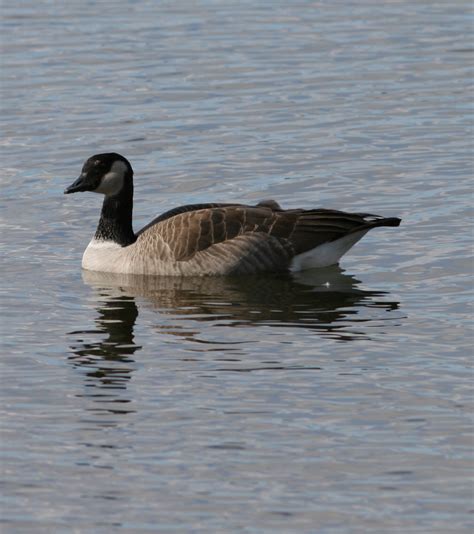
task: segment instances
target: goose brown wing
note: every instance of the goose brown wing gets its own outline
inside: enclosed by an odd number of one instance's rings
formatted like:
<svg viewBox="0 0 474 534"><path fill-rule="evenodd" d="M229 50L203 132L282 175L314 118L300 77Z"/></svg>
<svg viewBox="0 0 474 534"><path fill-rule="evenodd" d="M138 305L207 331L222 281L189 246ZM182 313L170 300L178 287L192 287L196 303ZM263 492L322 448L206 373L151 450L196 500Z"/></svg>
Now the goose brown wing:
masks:
<svg viewBox="0 0 474 534"><path fill-rule="evenodd" d="M256 207L237 205L218 205L220 206L187 211L167 218L158 223L155 230L168 245L177 261L187 261L197 253L205 250L212 246L231 240L242 234L260 232L269 233L274 217L274 211L268 207Z"/></svg>
<svg viewBox="0 0 474 534"><path fill-rule="evenodd" d="M224 205L210 206L203 209L189 209L167 217L156 223L155 230L168 245L177 261L185 261L190 259L197 253L205 250L214 245L228 241L243 235L262 236L262 241L271 237L285 245L285 249L291 248L294 255L304 252L324 243L335 240L352 232L385 225L392 226L398 225L399 219L387 219L367 214L354 214L333 210L318 209L314 210L285 210L266 202L255 206L233 205Z"/></svg>

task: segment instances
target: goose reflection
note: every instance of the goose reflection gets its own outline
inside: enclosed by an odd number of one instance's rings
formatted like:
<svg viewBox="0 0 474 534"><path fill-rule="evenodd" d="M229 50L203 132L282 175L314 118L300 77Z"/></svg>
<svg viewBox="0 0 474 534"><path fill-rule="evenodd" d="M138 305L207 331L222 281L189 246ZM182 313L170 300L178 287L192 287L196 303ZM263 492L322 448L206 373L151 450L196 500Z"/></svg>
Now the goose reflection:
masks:
<svg viewBox="0 0 474 534"><path fill-rule="evenodd" d="M167 325L157 326L162 332L192 340L198 340L199 323L234 326L264 325L274 327L292 327L309 329L319 334L342 340L349 340L362 336L367 336L370 323L382 319L383 313L398 309L398 302L387 300L389 295L383 292L360 289L358 280L337 267L304 272L298 276L275 275L244 277L216 277L186 278L107 274L83 271L83 280L102 294L120 291L121 299L143 298L146 304L156 309L162 317L172 318ZM117 317L124 315L120 328L116 323L103 322L105 328L119 329L129 342L132 338L131 330L127 336L123 328L132 329L132 316L136 317L136 308L133 313L122 304L121 311L117 310ZM192 321L193 328L186 324L186 319ZM133 306L129 299L128 307Z"/></svg>
<svg viewBox="0 0 474 534"><path fill-rule="evenodd" d="M128 413L132 411L125 406L130 400L124 391L135 368L135 362L132 356L141 347L135 343L133 330L138 314L138 310L133 297L114 292L104 290L99 292L96 302L98 315L95 321L97 329L75 331L68 334L75 338L71 348L72 354L68 357L74 366L85 371L85 383L86 391L84 396L94 397L96 401L103 404L99 410L111 413Z"/></svg>
<svg viewBox="0 0 474 534"><path fill-rule="evenodd" d="M277 328L302 328L319 336L330 337L338 341L351 341L355 339L368 339L372 328L379 327L384 320L398 321L399 317L391 312L398 309L399 303L390 299L389 293L360 289L358 280L338 267L334 267L295 275L274 275L233 278L215 277L193 278L159 277L83 272L83 281L94 289L94 305L97 311L96 329L71 332L72 338L70 362L85 371L86 397L96 397L98 402L109 403L104 409L125 414L128 410L123 405L118 411L116 403L130 403L125 390L136 366L133 356L141 347L134 341L134 329L138 313L137 305L157 312L153 322L157 331L185 344L188 350L196 352L216 351L215 361L233 360L223 356L232 355L230 346L237 345L243 341L234 341L214 327L225 326L240 334L245 327L254 326L253 334L262 326ZM216 342L206 338L211 332L218 336Z"/></svg>

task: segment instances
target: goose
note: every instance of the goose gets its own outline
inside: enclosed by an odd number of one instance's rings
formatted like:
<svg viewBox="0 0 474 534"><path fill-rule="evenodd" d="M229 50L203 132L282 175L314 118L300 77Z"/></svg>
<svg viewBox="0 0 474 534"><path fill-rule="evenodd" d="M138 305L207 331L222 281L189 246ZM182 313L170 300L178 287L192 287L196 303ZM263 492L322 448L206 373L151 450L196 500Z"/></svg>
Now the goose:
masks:
<svg viewBox="0 0 474 534"><path fill-rule="evenodd" d="M394 217L386 218L365 213L349 213L332 209L284 209L274 200L264 200L252 206L238 203L208 203L184 205L165 212L135 233L132 226L133 194L133 170L129 160L117 153L101 153L86 159L79 178L65 190L65 194L88 191L104 194L104 198L100 219L94 236L83 254L82 268L91 271L128 274L179 276L236 275L265 272L296 271L325 267L337 264L342 256L372 228L387 226L399 226L401 219Z"/></svg>

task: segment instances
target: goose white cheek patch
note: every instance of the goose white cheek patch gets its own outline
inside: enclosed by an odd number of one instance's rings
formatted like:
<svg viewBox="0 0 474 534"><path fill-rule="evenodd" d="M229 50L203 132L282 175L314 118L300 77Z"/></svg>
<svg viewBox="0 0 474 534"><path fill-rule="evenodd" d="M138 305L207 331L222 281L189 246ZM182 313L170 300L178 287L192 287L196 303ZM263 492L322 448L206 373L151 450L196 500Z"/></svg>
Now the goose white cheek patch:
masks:
<svg viewBox="0 0 474 534"><path fill-rule="evenodd" d="M115 161L112 166L109 172L103 176L99 185L94 191L94 192L103 194L108 196L112 196L118 194L122 188L124 181L124 177L127 171L127 167L124 162L120 161Z"/></svg>

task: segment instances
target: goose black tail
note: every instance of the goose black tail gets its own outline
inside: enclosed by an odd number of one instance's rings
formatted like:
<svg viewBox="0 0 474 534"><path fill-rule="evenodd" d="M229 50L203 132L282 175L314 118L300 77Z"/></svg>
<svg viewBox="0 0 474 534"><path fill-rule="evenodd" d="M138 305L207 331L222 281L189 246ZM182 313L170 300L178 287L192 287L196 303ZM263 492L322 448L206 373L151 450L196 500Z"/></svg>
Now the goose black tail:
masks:
<svg viewBox="0 0 474 534"><path fill-rule="evenodd" d="M401 224L401 219L396 217L391 217L387 218L382 218L378 220L369 223L369 226L372 227L386 226L393 227L397 227Z"/></svg>

